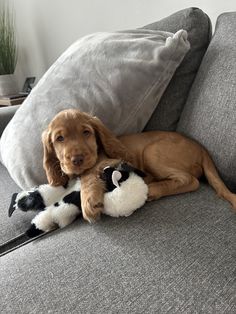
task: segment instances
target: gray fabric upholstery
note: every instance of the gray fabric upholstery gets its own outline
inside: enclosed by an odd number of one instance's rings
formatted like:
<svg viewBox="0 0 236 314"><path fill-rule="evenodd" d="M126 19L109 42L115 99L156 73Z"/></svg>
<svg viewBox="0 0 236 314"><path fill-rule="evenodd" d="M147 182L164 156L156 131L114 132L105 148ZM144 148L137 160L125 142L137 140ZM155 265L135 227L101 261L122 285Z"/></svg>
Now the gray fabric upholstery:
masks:
<svg viewBox="0 0 236 314"><path fill-rule="evenodd" d="M207 15L201 10L197 8L188 8L175 13L155 23L145 26L145 28L156 30L163 30L173 32L179 29L185 29L188 33L188 39L191 45L191 48L185 57L183 61L175 73L163 95L151 118L147 124L144 130L165 130L172 131L176 130L177 124L190 89L197 72L203 56L208 46L211 36L211 22Z"/></svg>
<svg viewBox="0 0 236 314"><path fill-rule="evenodd" d="M197 192L167 198L150 203L128 218L117 218L103 217L99 223L92 225L78 220L74 224L63 230L52 233L1 257L1 275L0 288L1 294L0 313L6 313L163 313L211 313L218 314L225 313L232 314L236 311L235 278L236 266L235 262L236 252L236 215L232 212L229 204L218 198L210 187L203 185Z"/></svg>
<svg viewBox="0 0 236 314"><path fill-rule="evenodd" d="M8 210L10 203L12 194L20 191L19 187L13 182L8 173L6 169L1 163L0 166L0 196L1 200L0 205L0 245L26 231L30 224L31 219L35 216L35 213L29 213L25 214L20 212L15 212L11 218L8 217Z"/></svg>
<svg viewBox="0 0 236 314"><path fill-rule="evenodd" d="M235 38L236 20L236 12L223 14L218 18L215 32L210 45L204 57L197 76L191 90L178 127L179 131L197 140L205 146L211 154L221 175L224 180L232 190L236 191L236 143L235 139L236 135L236 100L236 42Z"/></svg>
<svg viewBox="0 0 236 314"><path fill-rule="evenodd" d="M3 131L14 115L16 111L20 106L21 105L16 105L18 106L1 107L0 110L0 138L2 134L3 132Z"/></svg>

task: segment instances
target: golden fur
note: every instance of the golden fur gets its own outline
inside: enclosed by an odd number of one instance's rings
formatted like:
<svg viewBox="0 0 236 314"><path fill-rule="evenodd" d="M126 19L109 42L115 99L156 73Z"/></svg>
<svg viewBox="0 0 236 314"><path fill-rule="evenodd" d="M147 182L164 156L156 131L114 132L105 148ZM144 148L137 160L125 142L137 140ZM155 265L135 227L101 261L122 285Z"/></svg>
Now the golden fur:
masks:
<svg viewBox="0 0 236 314"><path fill-rule="evenodd" d="M236 210L236 195L230 192L220 178L208 153L200 144L183 136L176 132L166 132L156 131L124 136L117 138L103 124L98 118L74 109L61 111L52 121L43 133L42 138L44 149L44 166L50 185L65 185L70 177L81 176L81 200L83 217L89 221L94 221L99 217L103 204L104 185L99 176L100 172L106 165L115 164L122 160L127 161L147 174L145 180L149 187L148 200L154 200L164 196L178 194L196 190L199 186L199 178L204 174L219 196L229 201Z"/></svg>

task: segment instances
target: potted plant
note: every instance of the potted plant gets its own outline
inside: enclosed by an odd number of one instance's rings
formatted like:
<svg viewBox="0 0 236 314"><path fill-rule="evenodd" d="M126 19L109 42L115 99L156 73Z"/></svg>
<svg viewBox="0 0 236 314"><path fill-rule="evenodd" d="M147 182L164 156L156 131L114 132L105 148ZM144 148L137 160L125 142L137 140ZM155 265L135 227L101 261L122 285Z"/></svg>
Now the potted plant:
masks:
<svg viewBox="0 0 236 314"><path fill-rule="evenodd" d="M4 2L0 7L0 96L12 94L17 92L16 85L14 78L14 73L17 61L17 51L15 29L14 16L12 11L10 11L9 6Z"/></svg>

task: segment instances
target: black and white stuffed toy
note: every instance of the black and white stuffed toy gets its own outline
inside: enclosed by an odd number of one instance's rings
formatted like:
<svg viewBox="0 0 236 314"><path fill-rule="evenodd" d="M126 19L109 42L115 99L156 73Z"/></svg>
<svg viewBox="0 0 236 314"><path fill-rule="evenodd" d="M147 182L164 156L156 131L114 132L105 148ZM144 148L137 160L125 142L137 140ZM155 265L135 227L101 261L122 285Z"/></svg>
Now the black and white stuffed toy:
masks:
<svg viewBox="0 0 236 314"><path fill-rule="evenodd" d="M31 227L25 232L29 237L33 237L45 232L58 228L62 228L73 222L81 213L80 190L80 179L74 179L69 181L67 187L60 186L54 187L47 184L39 186L28 191L24 191L13 195L11 204L9 210L9 216L10 218L15 210L27 211L32 210L36 210L40 211L31 222ZM131 215L134 211L144 205L147 199L148 188L143 179L146 175L141 171L134 168L126 163L122 162L115 167L106 167L101 174L101 179L105 181L106 189L107 192L104 195L104 208L103 213L114 217Z"/></svg>

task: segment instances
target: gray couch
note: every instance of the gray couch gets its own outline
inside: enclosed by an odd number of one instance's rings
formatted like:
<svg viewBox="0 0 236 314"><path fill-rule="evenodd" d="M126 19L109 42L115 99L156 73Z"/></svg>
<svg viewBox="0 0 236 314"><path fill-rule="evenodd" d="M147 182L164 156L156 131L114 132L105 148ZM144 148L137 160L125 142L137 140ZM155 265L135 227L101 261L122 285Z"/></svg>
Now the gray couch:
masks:
<svg viewBox="0 0 236 314"><path fill-rule="evenodd" d="M171 313L236 313L236 216L227 202L218 198L216 193L203 181L197 192L168 197L147 204L128 218L117 219L105 216L96 224L90 225L80 219L64 229L55 231L17 248L9 251L0 257L0 313ZM232 178L234 166L230 160L227 173L227 161L231 156L235 145L230 142L231 132L235 132L235 123L236 75L229 78L229 73L236 73L236 64L234 57L229 57L236 55L236 41L235 37L236 13L225 13L218 18L215 34L211 40L211 24L209 18L199 9L191 8L176 13L169 17L145 27L173 31L184 27L188 32L192 48L175 74L148 124L145 129L177 130L202 142L210 151L221 174L231 188L235 189L235 182ZM6 169L0 164L0 189L1 197L0 244L6 243L26 230L34 214L16 212L10 220L6 214L12 193L20 190L9 176ZM18 107L0 108L0 131L2 132ZM223 48L225 57L222 68L217 69L220 55ZM222 118L214 124L214 113ZM213 84L218 79L219 89ZM221 160L225 167L221 168ZM225 128L225 118L228 122Z"/></svg>

